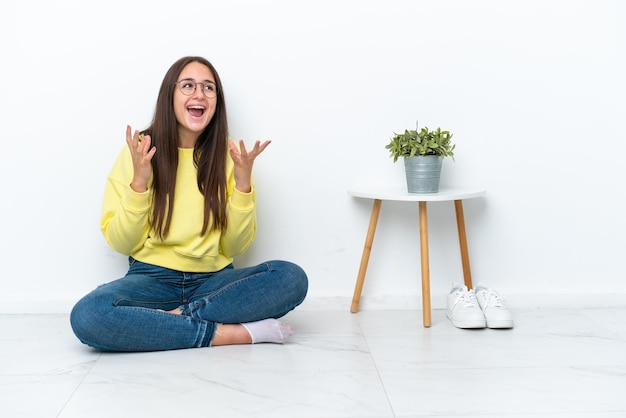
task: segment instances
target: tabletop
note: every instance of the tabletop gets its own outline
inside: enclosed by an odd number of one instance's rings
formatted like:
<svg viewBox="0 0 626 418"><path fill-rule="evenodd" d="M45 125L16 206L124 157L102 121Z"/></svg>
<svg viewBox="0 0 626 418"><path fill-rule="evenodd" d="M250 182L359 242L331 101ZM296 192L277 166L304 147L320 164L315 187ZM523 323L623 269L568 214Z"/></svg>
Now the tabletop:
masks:
<svg viewBox="0 0 626 418"><path fill-rule="evenodd" d="M412 201L416 202L423 201L445 201L460 200L484 196L486 193L486 189L476 188L440 188L439 192L435 193L408 193L405 187L386 187L381 186L377 187L353 187L348 190L348 194L355 197L384 200L399 201Z"/></svg>

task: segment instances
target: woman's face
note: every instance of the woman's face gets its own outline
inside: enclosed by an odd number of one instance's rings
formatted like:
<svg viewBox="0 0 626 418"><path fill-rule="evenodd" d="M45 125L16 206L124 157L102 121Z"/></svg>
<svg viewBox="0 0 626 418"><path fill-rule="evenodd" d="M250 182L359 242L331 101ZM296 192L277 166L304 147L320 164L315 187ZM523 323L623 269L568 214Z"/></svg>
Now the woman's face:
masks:
<svg viewBox="0 0 626 418"><path fill-rule="evenodd" d="M181 72L174 93L173 101L175 115L178 123L178 131L180 142L179 146L185 148L193 147L200 133L207 127L215 113L217 100L216 95L217 89L214 76L208 67L198 62L192 62L185 66Z"/></svg>

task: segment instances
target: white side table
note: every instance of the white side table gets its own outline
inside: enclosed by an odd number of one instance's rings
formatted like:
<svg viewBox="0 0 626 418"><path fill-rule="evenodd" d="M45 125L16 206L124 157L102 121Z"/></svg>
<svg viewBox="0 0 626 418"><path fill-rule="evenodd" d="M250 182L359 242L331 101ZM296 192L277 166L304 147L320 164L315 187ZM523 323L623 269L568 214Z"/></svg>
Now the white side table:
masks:
<svg viewBox="0 0 626 418"><path fill-rule="evenodd" d="M420 244L422 288L423 322L424 327L431 327L430 279L429 262L428 237L427 202L438 201L454 201L465 285L471 290L472 283L463 209L462 200L484 196L487 192L483 189L460 188L456 189L442 189L437 193L414 194L406 192L406 188L381 188L364 187L347 190L349 195L360 198L373 199L373 206L354 292L351 308L351 313L356 313L358 309L366 272L381 206L383 200L395 201L418 202L419 210Z"/></svg>

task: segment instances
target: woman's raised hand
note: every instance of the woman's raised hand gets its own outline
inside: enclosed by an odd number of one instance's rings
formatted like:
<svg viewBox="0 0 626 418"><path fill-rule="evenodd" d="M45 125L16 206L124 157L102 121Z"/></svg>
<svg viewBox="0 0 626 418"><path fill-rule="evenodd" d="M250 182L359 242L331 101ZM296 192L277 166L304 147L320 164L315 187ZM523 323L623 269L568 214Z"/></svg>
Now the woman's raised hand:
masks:
<svg viewBox="0 0 626 418"><path fill-rule="evenodd" d="M148 135L143 136L136 130L132 133L130 125L127 125L126 132L126 141L131 153L134 172L133 179L130 186L135 192L141 193L146 191L152 174L151 160L156 152L156 147L151 147L151 137Z"/></svg>
<svg viewBox="0 0 626 418"><path fill-rule="evenodd" d="M243 140L239 140L239 149L234 141L229 140L229 148L231 157L234 163L234 176L237 189L244 193L249 193L251 190L251 182L253 163L257 156L262 153L271 142L270 139L261 144L261 141L256 141L254 146L249 152L246 148Z"/></svg>

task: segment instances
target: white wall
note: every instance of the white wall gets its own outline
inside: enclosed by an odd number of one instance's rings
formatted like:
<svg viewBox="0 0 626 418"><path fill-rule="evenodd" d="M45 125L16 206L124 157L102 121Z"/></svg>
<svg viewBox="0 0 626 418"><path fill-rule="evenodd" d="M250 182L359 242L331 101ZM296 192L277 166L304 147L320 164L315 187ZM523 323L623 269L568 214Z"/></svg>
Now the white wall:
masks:
<svg viewBox="0 0 626 418"><path fill-rule="evenodd" d="M442 186L485 186L487 197L466 201L465 212L473 278L498 288L513 304L623 303L626 290L624 267L624 137L626 52L626 3L616 1L415 1L286 1L107 2L11 0L0 5L0 116L3 149L0 154L1 281L0 312L68 311L75 300L99 284L124 274L126 259L108 248L98 229L101 198L106 175L123 143L126 123L141 129L149 123L160 82L169 65L184 54L204 55L216 65L225 85L232 137L249 141L270 138L274 141L256 163L260 225L256 244L238 261L239 265L283 257L303 265L310 277L309 308L349 309L372 203L347 196L348 187L361 184L404 185L402 164L394 164L384 147L393 133L419 124L450 129L457 147L455 161L444 161ZM383 205L363 295L362 308L420 307L418 218L416 204L391 203ZM463 280L452 204L429 204L433 306L440 307L451 282Z"/></svg>

